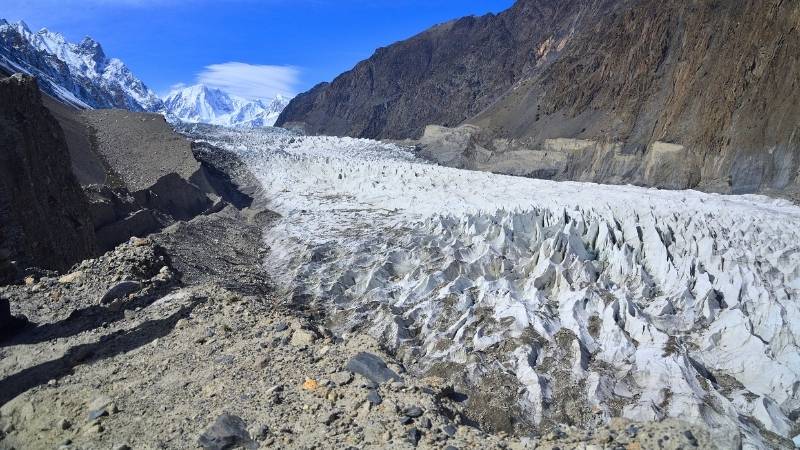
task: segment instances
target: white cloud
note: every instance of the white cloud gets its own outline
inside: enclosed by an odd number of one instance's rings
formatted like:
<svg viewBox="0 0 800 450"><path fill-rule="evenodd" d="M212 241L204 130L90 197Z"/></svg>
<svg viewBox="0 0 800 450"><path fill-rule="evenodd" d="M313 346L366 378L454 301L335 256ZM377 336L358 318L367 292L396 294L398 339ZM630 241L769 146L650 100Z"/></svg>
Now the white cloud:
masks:
<svg viewBox="0 0 800 450"><path fill-rule="evenodd" d="M292 66L254 65L238 62L227 62L227 63L208 65L197 77L197 82L248 99L259 99L272 98L279 94L291 97L297 93L300 72L298 68Z"/></svg>

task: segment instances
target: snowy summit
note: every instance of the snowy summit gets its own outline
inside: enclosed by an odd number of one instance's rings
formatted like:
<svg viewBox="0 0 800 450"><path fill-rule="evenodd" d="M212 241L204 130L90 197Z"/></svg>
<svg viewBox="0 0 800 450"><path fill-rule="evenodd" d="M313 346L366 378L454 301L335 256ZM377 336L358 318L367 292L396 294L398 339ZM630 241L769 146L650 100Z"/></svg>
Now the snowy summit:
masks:
<svg viewBox="0 0 800 450"><path fill-rule="evenodd" d="M80 108L119 108L134 111L145 111L154 112L162 109L162 102L121 60L107 57L99 43L87 36L79 44L68 42L62 34L44 28L34 34L24 22L10 23L0 18L0 68L11 73L20 72L36 76L42 89L56 99Z"/></svg>
<svg viewBox="0 0 800 450"><path fill-rule="evenodd" d="M199 84L174 91L164 98L164 105L167 116L172 120L178 120L189 123L203 123L215 125L253 128L273 125L283 109L288 103L289 99L280 95L270 100L249 100L229 94L221 90Z"/></svg>

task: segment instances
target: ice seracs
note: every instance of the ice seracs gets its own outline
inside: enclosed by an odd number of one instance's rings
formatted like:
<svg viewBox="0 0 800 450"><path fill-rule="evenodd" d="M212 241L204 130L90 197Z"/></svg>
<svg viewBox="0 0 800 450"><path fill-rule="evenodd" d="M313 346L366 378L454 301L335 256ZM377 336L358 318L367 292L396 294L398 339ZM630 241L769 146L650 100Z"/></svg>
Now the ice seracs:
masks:
<svg viewBox="0 0 800 450"><path fill-rule="evenodd" d="M734 196L569 182L561 183L467 171L426 164L404 149L371 141L344 138L304 137L265 131L218 130L198 137L240 153L258 174L273 208L282 215L266 235L271 253L265 260L276 280L298 300L324 309L339 331L368 330L420 374L442 374L467 385L468 392L496 392L513 385L514 401L505 406L517 424L541 429L563 421L591 430L615 415L638 420L677 418L708 425L721 448L788 448L797 432L796 416L800 408L800 280L800 207L759 196Z"/></svg>
<svg viewBox="0 0 800 450"><path fill-rule="evenodd" d="M88 37L77 44L68 42L61 34L44 28L34 34L23 21L12 24L2 19L0 23L0 67L10 72L21 72L36 76L41 89L61 101L82 108L120 108L136 111L156 112L162 109L162 101L118 59L107 57L100 44Z"/></svg>
<svg viewBox="0 0 800 450"><path fill-rule="evenodd" d="M224 126L253 128L257 127L272 126L289 101L287 97L278 95L273 100L247 100L227 93L221 90L199 84L173 91L164 98L165 112L169 118L189 123L201 123Z"/></svg>

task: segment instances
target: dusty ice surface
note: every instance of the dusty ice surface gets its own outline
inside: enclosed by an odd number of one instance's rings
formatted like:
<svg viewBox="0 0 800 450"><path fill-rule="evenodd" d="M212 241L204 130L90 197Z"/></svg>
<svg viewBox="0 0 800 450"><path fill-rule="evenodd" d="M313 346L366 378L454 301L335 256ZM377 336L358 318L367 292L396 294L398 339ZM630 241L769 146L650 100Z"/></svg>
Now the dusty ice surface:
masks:
<svg viewBox="0 0 800 450"><path fill-rule="evenodd" d="M242 154L261 179L272 208L283 216L268 238L272 252L266 262L277 279L301 301L315 302L336 318L341 329L364 328L379 337L420 373L445 362L455 363L474 380L499 370L518 381L518 420L534 425L568 419L588 428L614 415L645 421L673 417L709 424L721 445L763 448L786 443L799 432L796 418L800 412L800 207L758 196L723 196L690 191L661 191L636 187L553 182L450 169L427 164L400 147L364 140L323 137L296 137L284 132L217 130L201 138Z"/></svg>

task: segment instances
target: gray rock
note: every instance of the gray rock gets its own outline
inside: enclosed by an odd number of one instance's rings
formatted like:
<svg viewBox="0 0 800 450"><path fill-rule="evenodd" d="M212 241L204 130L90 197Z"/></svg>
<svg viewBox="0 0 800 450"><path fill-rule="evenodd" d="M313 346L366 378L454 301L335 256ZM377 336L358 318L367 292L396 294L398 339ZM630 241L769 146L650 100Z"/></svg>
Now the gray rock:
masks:
<svg viewBox="0 0 800 450"><path fill-rule="evenodd" d="M266 425L263 424L254 429L253 434L253 438L259 441L263 441L267 439L270 434L270 428Z"/></svg>
<svg viewBox="0 0 800 450"><path fill-rule="evenodd" d="M403 409L402 414L409 417L413 418L417 418L422 416L423 415L423 411L420 407L416 406L408 406Z"/></svg>
<svg viewBox="0 0 800 450"><path fill-rule="evenodd" d="M419 441L421 438L421 432L416 428L412 428L412 429L408 431L407 438L410 443L415 446L419 443Z"/></svg>
<svg viewBox="0 0 800 450"><path fill-rule="evenodd" d="M88 415L88 420L90 421L95 420L101 417L107 416L109 415L108 411L104 408L100 409L98 409L90 411Z"/></svg>
<svg viewBox="0 0 800 450"><path fill-rule="evenodd" d="M341 413L337 410L334 410L329 412L322 415L321 419L321 423L326 424L324 425L329 425L335 421L339 417Z"/></svg>
<svg viewBox="0 0 800 450"><path fill-rule="evenodd" d="M682 433L687 440L691 446L696 447L698 446L698 442L696 438L690 430L686 430Z"/></svg>
<svg viewBox="0 0 800 450"><path fill-rule="evenodd" d="M235 448L239 448L254 449L258 448L258 444L252 440L247 430L246 424L240 417L229 414L223 414L217 418L213 425L204 433L199 437L198 442L199 446L208 450L225 450Z"/></svg>
<svg viewBox="0 0 800 450"><path fill-rule="evenodd" d="M354 373L359 374L372 381L381 384L390 381L400 381L401 379L395 372L388 368L385 362L379 357L373 354L361 352L348 361L346 368Z"/></svg>
<svg viewBox="0 0 800 450"><path fill-rule="evenodd" d="M313 343L316 339L316 335L312 332L304 329L300 329L293 333L290 341L291 345L298 347L307 346Z"/></svg>
<svg viewBox="0 0 800 450"><path fill-rule="evenodd" d="M340 386L345 385L351 382L353 377L351 372L347 371L340 371L330 375L330 379L335 383Z"/></svg>
<svg viewBox="0 0 800 450"><path fill-rule="evenodd" d="M442 431L451 437L455 435L457 430L456 429L453 425L448 424L443 427L442 426Z"/></svg>
<svg viewBox="0 0 800 450"><path fill-rule="evenodd" d="M224 365L231 365L234 363L235 357L232 355L223 355L221 356L216 358L215 361L216 363Z"/></svg>
<svg viewBox="0 0 800 450"><path fill-rule="evenodd" d="M123 298L134 292L139 291L142 287L142 283L135 281L121 281L110 288L100 300L100 304L104 305L112 302L115 300Z"/></svg>
<svg viewBox="0 0 800 450"><path fill-rule="evenodd" d="M367 400L373 405L379 405L383 402L382 398L376 390L370 390L367 396Z"/></svg>

